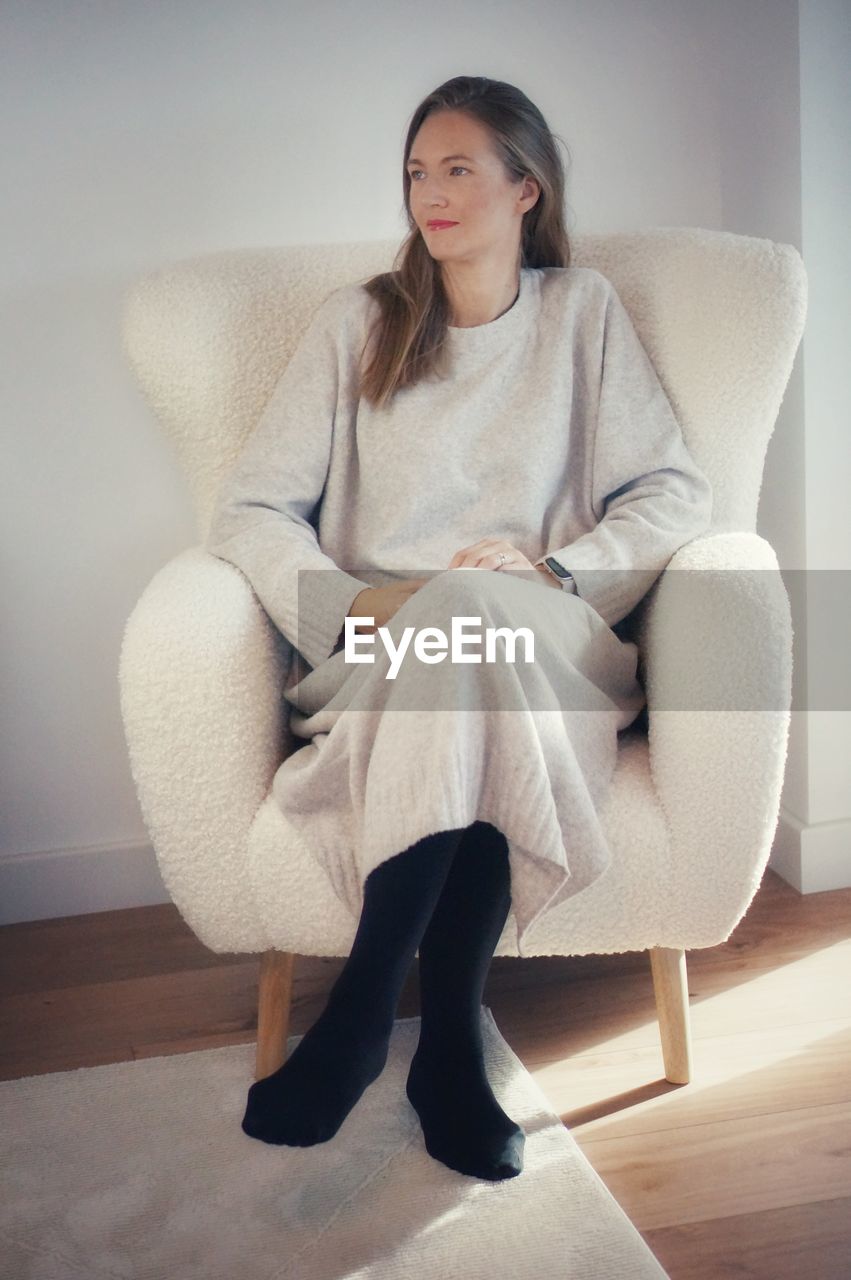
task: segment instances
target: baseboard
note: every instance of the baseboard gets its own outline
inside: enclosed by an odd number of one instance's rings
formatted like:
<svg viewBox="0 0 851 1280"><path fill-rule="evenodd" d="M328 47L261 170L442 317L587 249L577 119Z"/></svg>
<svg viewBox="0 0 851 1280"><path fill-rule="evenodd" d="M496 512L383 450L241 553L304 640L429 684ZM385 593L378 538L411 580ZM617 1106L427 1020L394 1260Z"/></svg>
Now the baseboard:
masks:
<svg viewBox="0 0 851 1280"><path fill-rule="evenodd" d="M782 807L768 865L803 895L841 888L851 887L851 819L814 825L807 827Z"/></svg>
<svg viewBox="0 0 851 1280"><path fill-rule="evenodd" d="M77 915L170 902L151 844L139 844L102 846L31 853L0 859L0 925Z"/></svg>

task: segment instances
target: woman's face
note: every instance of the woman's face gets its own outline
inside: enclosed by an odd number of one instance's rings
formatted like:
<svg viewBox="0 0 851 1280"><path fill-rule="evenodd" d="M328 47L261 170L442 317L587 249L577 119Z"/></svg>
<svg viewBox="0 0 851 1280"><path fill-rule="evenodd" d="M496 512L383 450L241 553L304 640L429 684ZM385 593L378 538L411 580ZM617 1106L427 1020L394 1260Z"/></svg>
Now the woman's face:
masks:
<svg viewBox="0 0 851 1280"><path fill-rule="evenodd" d="M411 213L433 258L447 262L491 256L494 252L514 261L519 251L522 215L536 203L541 188L535 179L528 177L511 184L494 149L489 129L462 111L441 110L428 116L413 139L407 169L410 179L409 198ZM429 227L430 220L444 220L458 224L446 229Z"/></svg>

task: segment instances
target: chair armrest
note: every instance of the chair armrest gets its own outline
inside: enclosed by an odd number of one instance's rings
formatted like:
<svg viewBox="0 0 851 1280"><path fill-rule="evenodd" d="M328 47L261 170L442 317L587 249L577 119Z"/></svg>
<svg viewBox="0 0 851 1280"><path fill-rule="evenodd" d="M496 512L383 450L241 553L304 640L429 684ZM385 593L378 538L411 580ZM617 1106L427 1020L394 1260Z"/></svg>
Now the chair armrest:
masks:
<svg viewBox="0 0 851 1280"><path fill-rule="evenodd" d="M287 704L282 695L294 650L269 620L246 578L235 567L199 547L180 553L157 573L142 594L125 627L119 665L121 708L132 774L143 816L167 888L182 915L202 941L216 951L256 951L266 946L259 936L261 916L254 898L245 859L248 832L279 765L292 748Z"/></svg>
<svg viewBox="0 0 851 1280"><path fill-rule="evenodd" d="M709 946L725 939L743 916L763 876L777 822L788 742L792 688L792 631L790 606L774 551L767 541L751 531L700 536L678 550L652 589L638 623L637 636L647 702L650 771L670 833L672 903L693 901L696 893L704 898L705 941L692 938L688 946Z"/></svg>

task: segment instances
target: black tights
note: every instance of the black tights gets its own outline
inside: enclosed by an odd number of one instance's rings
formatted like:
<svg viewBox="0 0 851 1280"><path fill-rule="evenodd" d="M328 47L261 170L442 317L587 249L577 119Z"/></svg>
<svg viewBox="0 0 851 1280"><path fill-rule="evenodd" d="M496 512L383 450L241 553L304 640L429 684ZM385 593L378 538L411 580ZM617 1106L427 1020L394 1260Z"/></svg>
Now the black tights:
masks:
<svg viewBox="0 0 851 1280"><path fill-rule="evenodd" d="M430 834L375 868L365 879L362 913L349 957L333 988L323 1012L278 1072L250 1086L243 1131L266 1142L306 1146L331 1139L368 1086L379 1076L385 1064L399 997L418 947L420 952L421 1032L405 1090L419 1116L428 1153L457 1171L495 1181L521 1172L524 1133L499 1107L487 1081L483 1058L480 1018L484 982L511 904L507 841L491 824L476 821L470 827Z"/></svg>

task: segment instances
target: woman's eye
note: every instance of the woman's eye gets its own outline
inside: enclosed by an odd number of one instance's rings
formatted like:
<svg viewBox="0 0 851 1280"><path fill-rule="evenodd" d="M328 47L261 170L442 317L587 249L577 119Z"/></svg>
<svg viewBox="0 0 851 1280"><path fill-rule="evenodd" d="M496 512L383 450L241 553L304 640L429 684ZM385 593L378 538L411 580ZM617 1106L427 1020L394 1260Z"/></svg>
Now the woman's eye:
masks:
<svg viewBox="0 0 851 1280"><path fill-rule="evenodd" d="M454 166L450 169L450 173L452 173L456 170L463 170L464 172L468 172L464 166ZM420 170L409 171L412 179L415 179L417 174L424 172Z"/></svg>

